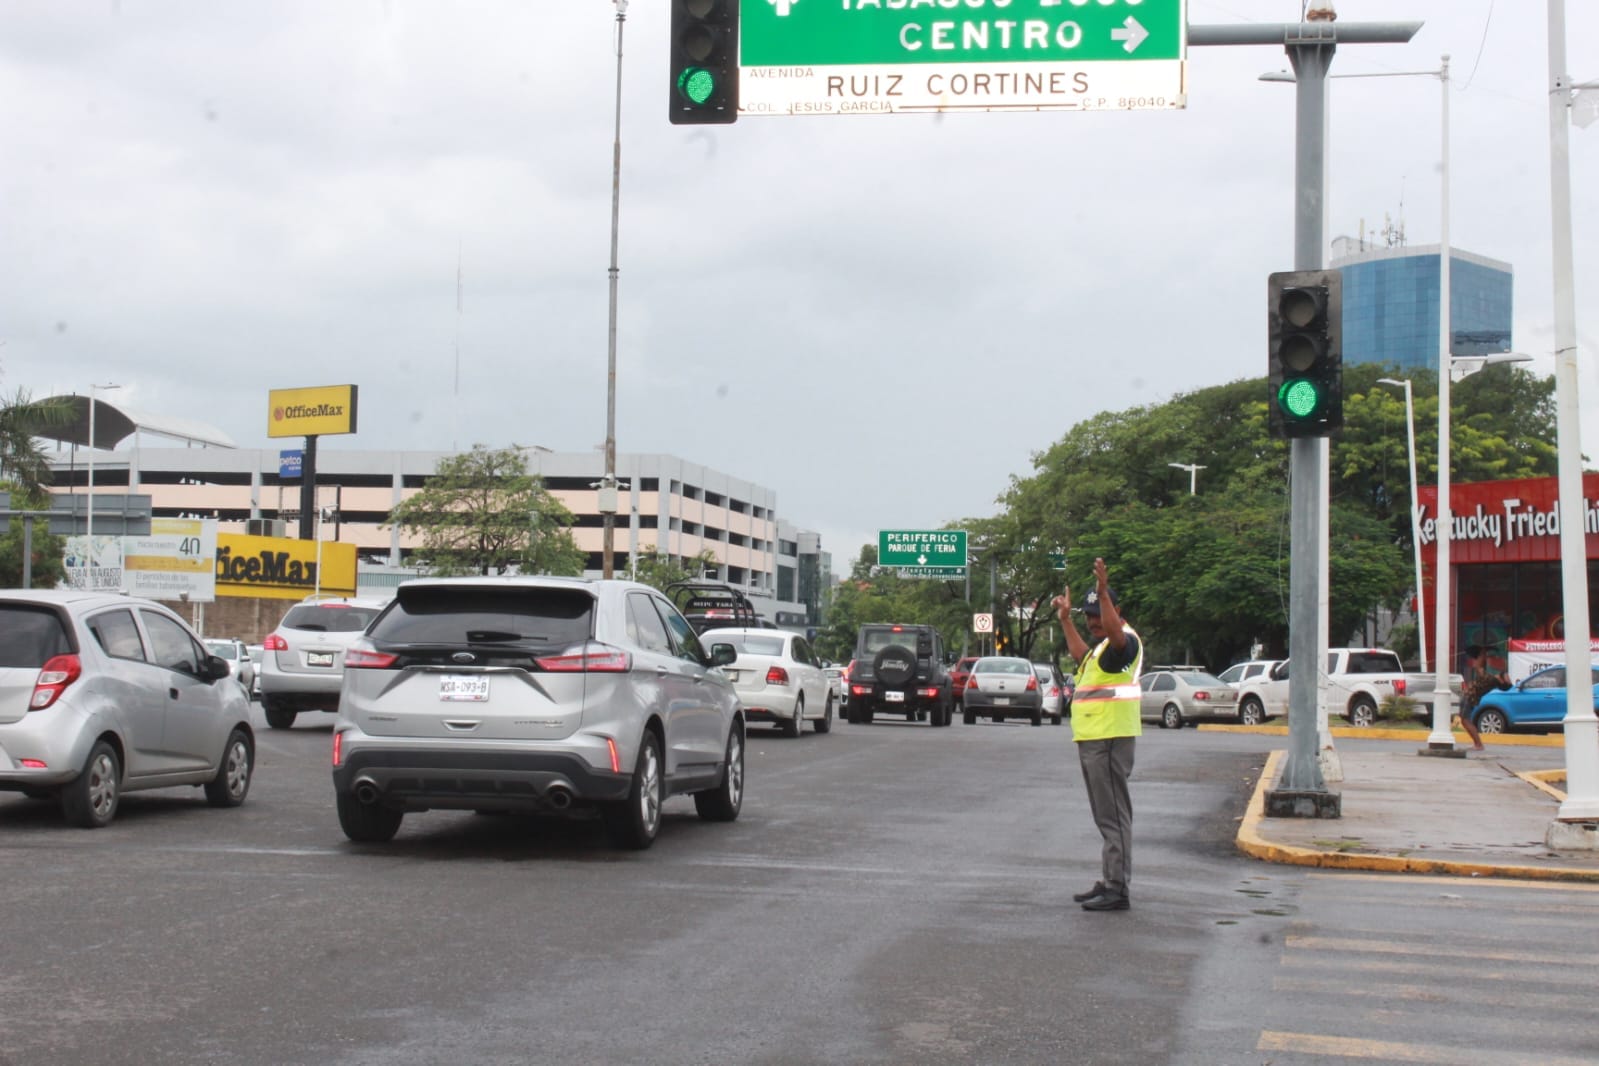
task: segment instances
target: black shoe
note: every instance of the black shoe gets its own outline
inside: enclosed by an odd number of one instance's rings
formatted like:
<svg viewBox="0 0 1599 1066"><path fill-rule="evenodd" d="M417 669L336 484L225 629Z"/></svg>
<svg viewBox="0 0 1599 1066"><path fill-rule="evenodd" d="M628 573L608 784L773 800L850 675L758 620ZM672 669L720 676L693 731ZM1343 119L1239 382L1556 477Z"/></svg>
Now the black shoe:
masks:
<svg viewBox="0 0 1599 1066"><path fill-rule="evenodd" d="M1082 909L1089 911L1122 911L1130 909L1130 901L1126 895L1113 893L1106 891L1082 903Z"/></svg>
<svg viewBox="0 0 1599 1066"><path fill-rule="evenodd" d="M1105 893L1105 885L1101 882L1097 882L1089 889L1080 893L1073 894L1072 899L1076 902L1082 903L1101 895Z"/></svg>

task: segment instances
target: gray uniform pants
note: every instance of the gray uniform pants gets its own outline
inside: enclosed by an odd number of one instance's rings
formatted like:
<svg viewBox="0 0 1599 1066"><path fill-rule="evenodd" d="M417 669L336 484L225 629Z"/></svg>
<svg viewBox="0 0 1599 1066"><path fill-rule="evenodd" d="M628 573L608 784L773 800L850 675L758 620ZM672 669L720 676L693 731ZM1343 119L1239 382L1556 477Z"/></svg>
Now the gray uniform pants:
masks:
<svg viewBox="0 0 1599 1066"><path fill-rule="evenodd" d="M1102 880L1108 892L1126 894L1131 872L1132 809L1127 782L1134 765L1135 737L1120 737L1077 742L1082 773L1086 785L1093 819L1103 839L1102 858Z"/></svg>

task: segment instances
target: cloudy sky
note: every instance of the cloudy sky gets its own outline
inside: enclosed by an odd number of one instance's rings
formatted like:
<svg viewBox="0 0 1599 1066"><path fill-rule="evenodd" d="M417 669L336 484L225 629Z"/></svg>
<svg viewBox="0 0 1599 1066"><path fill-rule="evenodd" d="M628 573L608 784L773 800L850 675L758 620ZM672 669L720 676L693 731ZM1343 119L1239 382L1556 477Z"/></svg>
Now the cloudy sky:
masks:
<svg viewBox="0 0 1599 1066"><path fill-rule="evenodd" d="M49 395L114 380L127 407L208 421L248 448L277 448L266 435L268 389L353 382L361 388L360 434L321 442L325 450L528 444L581 452L604 442L617 14L612 0L0 0L0 389ZM1007 481L1081 418L1264 372L1264 275L1292 267L1292 87L1258 80L1288 63L1278 47L1191 48L1186 111L746 118L728 127L674 127L666 121L667 0L632 0L626 11L623 68L617 422L619 452L668 452L775 489L781 512L846 562L882 528L926 528L991 512ZM1554 370L1546 5L1528 0L1337 0L1341 22L1416 19L1426 24L1409 45L1343 45L1334 74L1433 71L1451 54L1452 243L1515 267L1515 343L1544 375ZM1440 226L1440 88L1433 77L1345 79L1331 84L1329 239L1401 225L1410 244L1436 244ZM1585 450L1599 454L1599 195L1599 125L1570 133ZM1189 0L1190 24L1295 21L1301 0ZM1599 78L1599 4L1567 0L1568 70L1578 80Z"/></svg>

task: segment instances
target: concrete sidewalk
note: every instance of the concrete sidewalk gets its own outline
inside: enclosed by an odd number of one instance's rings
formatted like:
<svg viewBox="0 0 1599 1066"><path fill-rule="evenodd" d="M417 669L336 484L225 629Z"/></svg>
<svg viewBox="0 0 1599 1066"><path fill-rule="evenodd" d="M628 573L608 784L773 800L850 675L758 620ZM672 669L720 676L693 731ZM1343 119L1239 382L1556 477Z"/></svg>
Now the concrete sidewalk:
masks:
<svg viewBox="0 0 1599 1066"><path fill-rule="evenodd" d="M1344 780L1329 783L1329 790L1341 793L1340 819L1265 818L1263 793L1274 784L1284 751L1271 754L1237 834L1237 847L1264 861L1331 868L1552 880L1599 881L1599 850L1549 850L1544 840L1562 799L1564 757L1563 738L1485 738L1488 748L1462 759L1418 756L1427 734L1361 730L1352 741L1342 729L1334 732ZM1405 747L1380 742L1404 737Z"/></svg>

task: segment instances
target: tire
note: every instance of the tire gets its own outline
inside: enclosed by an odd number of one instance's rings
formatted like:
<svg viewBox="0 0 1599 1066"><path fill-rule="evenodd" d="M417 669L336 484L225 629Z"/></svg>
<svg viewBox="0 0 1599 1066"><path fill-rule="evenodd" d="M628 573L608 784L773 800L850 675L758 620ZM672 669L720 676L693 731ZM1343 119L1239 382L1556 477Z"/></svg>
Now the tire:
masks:
<svg viewBox="0 0 1599 1066"><path fill-rule="evenodd" d="M856 715L856 720L858 724L869 725L873 723L874 712L870 705L859 709Z"/></svg>
<svg viewBox="0 0 1599 1066"><path fill-rule="evenodd" d="M693 794L697 813L703 820L717 822L730 822L736 819L740 813L744 789L744 760L745 744L741 725L735 722L730 732L726 753L723 779L715 789Z"/></svg>
<svg viewBox="0 0 1599 1066"><path fill-rule="evenodd" d="M975 712L968 710L963 710L963 724L970 725L975 724L977 719Z"/></svg>
<svg viewBox="0 0 1599 1066"><path fill-rule="evenodd" d="M607 830L615 846L629 850L644 850L652 845L659 831L664 793L664 785L659 745L654 732L646 729L642 735L640 750L627 799L607 804L602 810Z"/></svg>
<svg viewBox="0 0 1599 1066"><path fill-rule="evenodd" d="M269 726L274 729L288 730L292 727L297 716L297 712L293 710L284 708L274 702L267 700L263 697L262 704L264 715Z"/></svg>
<svg viewBox="0 0 1599 1066"><path fill-rule="evenodd" d="M1490 707L1478 711L1475 716L1474 722L1479 734L1503 734L1509 732L1509 724L1506 714L1497 708Z"/></svg>
<svg viewBox="0 0 1599 1066"><path fill-rule="evenodd" d="M1041 708L1039 709L1034 709L1031 715L1031 725L1035 727L1042 726L1043 716Z"/></svg>
<svg viewBox="0 0 1599 1066"><path fill-rule="evenodd" d="M1163 708L1160 726L1164 729L1181 729L1184 724L1184 719L1179 707L1174 704L1168 704Z"/></svg>
<svg viewBox="0 0 1599 1066"><path fill-rule="evenodd" d="M236 727L230 733L224 748L216 776L203 786L208 804L213 807L236 807L242 805L248 793L253 776L253 745L244 730Z"/></svg>
<svg viewBox="0 0 1599 1066"><path fill-rule="evenodd" d="M874 676L880 681L891 687L901 687L916 677L916 658L914 650L900 645L889 645L878 652L873 661Z"/></svg>
<svg viewBox="0 0 1599 1066"><path fill-rule="evenodd" d="M782 731L785 736L791 738L797 738L801 736L804 722L804 704L803 693L796 698L793 717L782 722Z"/></svg>
<svg viewBox="0 0 1599 1066"><path fill-rule="evenodd" d="M80 775L61 789L61 802L64 817L70 824L85 828L100 828L110 823L116 812L120 797L120 761L113 746L105 741L99 741L93 746Z"/></svg>
<svg viewBox="0 0 1599 1066"><path fill-rule="evenodd" d="M1347 719L1351 725L1360 728L1368 728L1374 725L1376 718L1377 706L1370 696L1358 696L1350 703L1347 713Z"/></svg>
<svg viewBox="0 0 1599 1066"><path fill-rule="evenodd" d="M1060 726L1063 722L1064 716L1059 714L1051 715L1051 724L1055 726Z"/></svg>
<svg viewBox="0 0 1599 1066"><path fill-rule="evenodd" d="M341 828L349 840L359 843L385 843L393 839L402 823L404 812L385 807L378 803L363 803L350 793L339 793L336 797L337 812Z"/></svg>
<svg viewBox="0 0 1599 1066"><path fill-rule="evenodd" d="M1246 698L1239 708L1238 719L1241 725L1254 726L1263 724L1265 720L1264 709L1262 703L1258 698L1252 696Z"/></svg>
<svg viewBox="0 0 1599 1066"><path fill-rule="evenodd" d="M994 714L990 717L992 721L997 724L1003 724L1005 720L1005 716L1001 714Z"/></svg>
<svg viewBox="0 0 1599 1066"><path fill-rule="evenodd" d="M823 717L813 723L814 732L818 734L825 734L831 731L834 715L834 702L830 696L826 704Z"/></svg>

